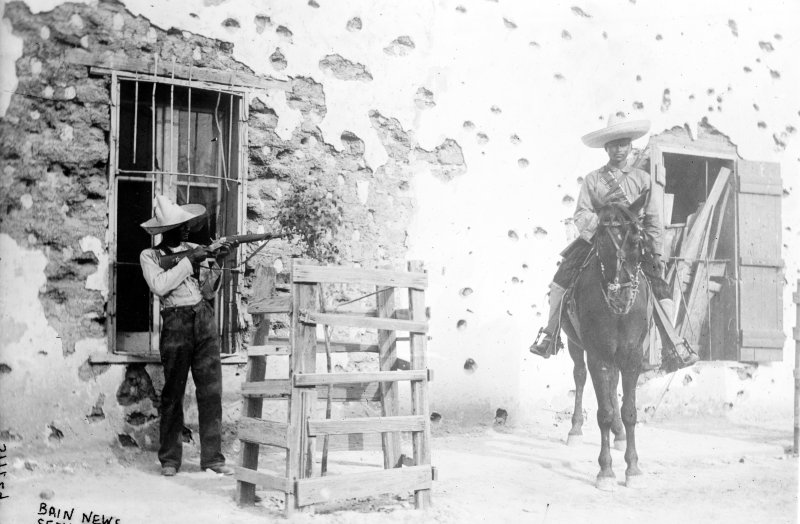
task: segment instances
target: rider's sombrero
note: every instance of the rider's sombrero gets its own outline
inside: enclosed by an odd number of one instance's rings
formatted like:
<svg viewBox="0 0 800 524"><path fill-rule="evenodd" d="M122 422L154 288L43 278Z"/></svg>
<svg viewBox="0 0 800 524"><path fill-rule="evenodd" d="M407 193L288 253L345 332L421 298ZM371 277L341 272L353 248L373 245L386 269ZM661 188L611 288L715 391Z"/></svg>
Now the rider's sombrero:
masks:
<svg viewBox="0 0 800 524"><path fill-rule="evenodd" d="M205 206L198 204L194 204L178 205L172 202L168 197L161 195L157 195L155 199L155 216L140 225L151 235L159 234L201 217L205 214L206 210Z"/></svg>
<svg viewBox="0 0 800 524"><path fill-rule="evenodd" d="M611 141L627 138L633 140L646 135L650 128L650 120L641 120L629 121L618 113L612 114L608 117L606 127L596 131L584 135L581 139L586 146L594 148L601 148Z"/></svg>

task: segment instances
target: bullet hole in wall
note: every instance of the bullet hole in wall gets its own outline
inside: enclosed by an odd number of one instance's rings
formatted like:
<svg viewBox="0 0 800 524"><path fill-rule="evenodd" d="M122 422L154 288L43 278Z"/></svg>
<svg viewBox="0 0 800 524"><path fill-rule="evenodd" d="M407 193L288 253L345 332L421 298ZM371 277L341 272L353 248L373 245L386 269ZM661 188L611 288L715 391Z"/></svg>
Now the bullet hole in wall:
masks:
<svg viewBox="0 0 800 524"><path fill-rule="evenodd" d="M465 373L469 374L473 374L477 369L477 364L474 359L470 358L467 358L463 366L464 368Z"/></svg>
<svg viewBox="0 0 800 524"><path fill-rule="evenodd" d="M139 447L135 439L126 433L118 434L118 441L122 447L134 447L138 448Z"/></svg>
<svg viewBox="0 0 800 524"><path fill-rule="evenodd" d="M464 287L466 288L462 288L459 292L460 296L464 297L468 297L469 296L473 293L473 289L469 287Z"/></svg>
<svg viewBox="0 0 800 524"><path fill-rule="evenodd" d="M591 15L586 12L579 7L577 6L571 6L571 11L577 16L585 18L591 18Z"/></svg>
<svg viewBox="0 0 800 524"><path fill-rule="evenodd" d="M462 331L466 329L467 325L467 321L463 319L462 319L457 322L457 329L460 331Z"/></svg>
<svg viewBox="0 0 800 524"><path fill-rule="evenodd" d="M430 413L430 418L431 422L435 423L439 423L442 419L442 415L439 413L434 411Z"/></svg>
<svg viewBox="0 0 800 524"><path fill-rule="evenodd" d="M49 432L48 439L52 441L60 441L64 436L63 432L52 423L48 425Z"/></svg>
<svg viewBox="0 0 800 524"><path fill-rule="evenodd" d="M362 28L362 20L358 17L354 17L348 21L346 25L346 29L351 32L360 31Z"/></svg>
<svg viewBox="0 0 800 524"><path fill-rule="evenodd" d="M512 240L513 241L517 241L519 238L517 233L513 230L509 230L508 233L508 238Z"/></svg>
<svg viewBox="0 0 800 524"><path fill-rule="evenodd" d="M497 425L505 425L507 421L508 415L508 411L502 408L498 408L495 413L494 424Z"/></svg>

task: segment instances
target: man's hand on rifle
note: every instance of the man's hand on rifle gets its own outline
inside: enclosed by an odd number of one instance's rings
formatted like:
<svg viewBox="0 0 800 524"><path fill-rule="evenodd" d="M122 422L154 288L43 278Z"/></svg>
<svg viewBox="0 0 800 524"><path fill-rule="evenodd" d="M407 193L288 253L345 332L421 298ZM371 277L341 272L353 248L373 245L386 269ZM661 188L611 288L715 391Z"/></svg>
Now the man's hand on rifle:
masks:
<svg viewBox="0 0 800 524"><path fill-rule="evenodd" d="M229 242L225 242L217 249L215 258L218 265L222 266L224 261L233 250L233 244Z"/></svg>
<svg viewBox="0 0 800 524"><path fill-rule="evenodd" d="M206 246L197 246L190 251L187 255L193 266L196 267L204 260L210 256L211 256L211 253Z"/></svg>

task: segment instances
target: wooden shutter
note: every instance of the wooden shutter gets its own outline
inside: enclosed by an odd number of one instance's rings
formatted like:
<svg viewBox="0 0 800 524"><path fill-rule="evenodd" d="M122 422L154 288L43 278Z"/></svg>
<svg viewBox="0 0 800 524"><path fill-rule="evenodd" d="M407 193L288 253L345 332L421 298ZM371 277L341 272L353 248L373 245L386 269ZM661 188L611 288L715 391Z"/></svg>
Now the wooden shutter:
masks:
<svg viewBox="0 0 800 524"><path fill-rule="evenodd" d="M782 319L783 262L781 258L781 210L782 188L779 164L739 160L738 165L738 229L740 361L781 361L785 337Z"/></svg>

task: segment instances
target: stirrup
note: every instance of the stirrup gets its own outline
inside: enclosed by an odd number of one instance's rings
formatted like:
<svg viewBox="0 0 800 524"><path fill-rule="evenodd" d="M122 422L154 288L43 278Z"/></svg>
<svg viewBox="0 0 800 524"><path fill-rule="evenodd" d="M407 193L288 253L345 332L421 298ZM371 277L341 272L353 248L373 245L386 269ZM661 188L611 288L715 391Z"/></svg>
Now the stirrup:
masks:
<svg viewBox="0 0 800 524"><path fill-rule="evenodd" d="M685 349L685 354L681 355L676 348L667 355L670 357L662 362L662 367L668 372L673 372L690 366L699 361L699 356L691 347L685 338L677 345L682 345Z"/></svg>
<svg viewBox="0 0 800 524"><path fill-rule="evenodd" d="M552 350L554 346L553 336L542 328L540 328L535 341L528 350L533 354L547 359L556 352Z"/></svg>

